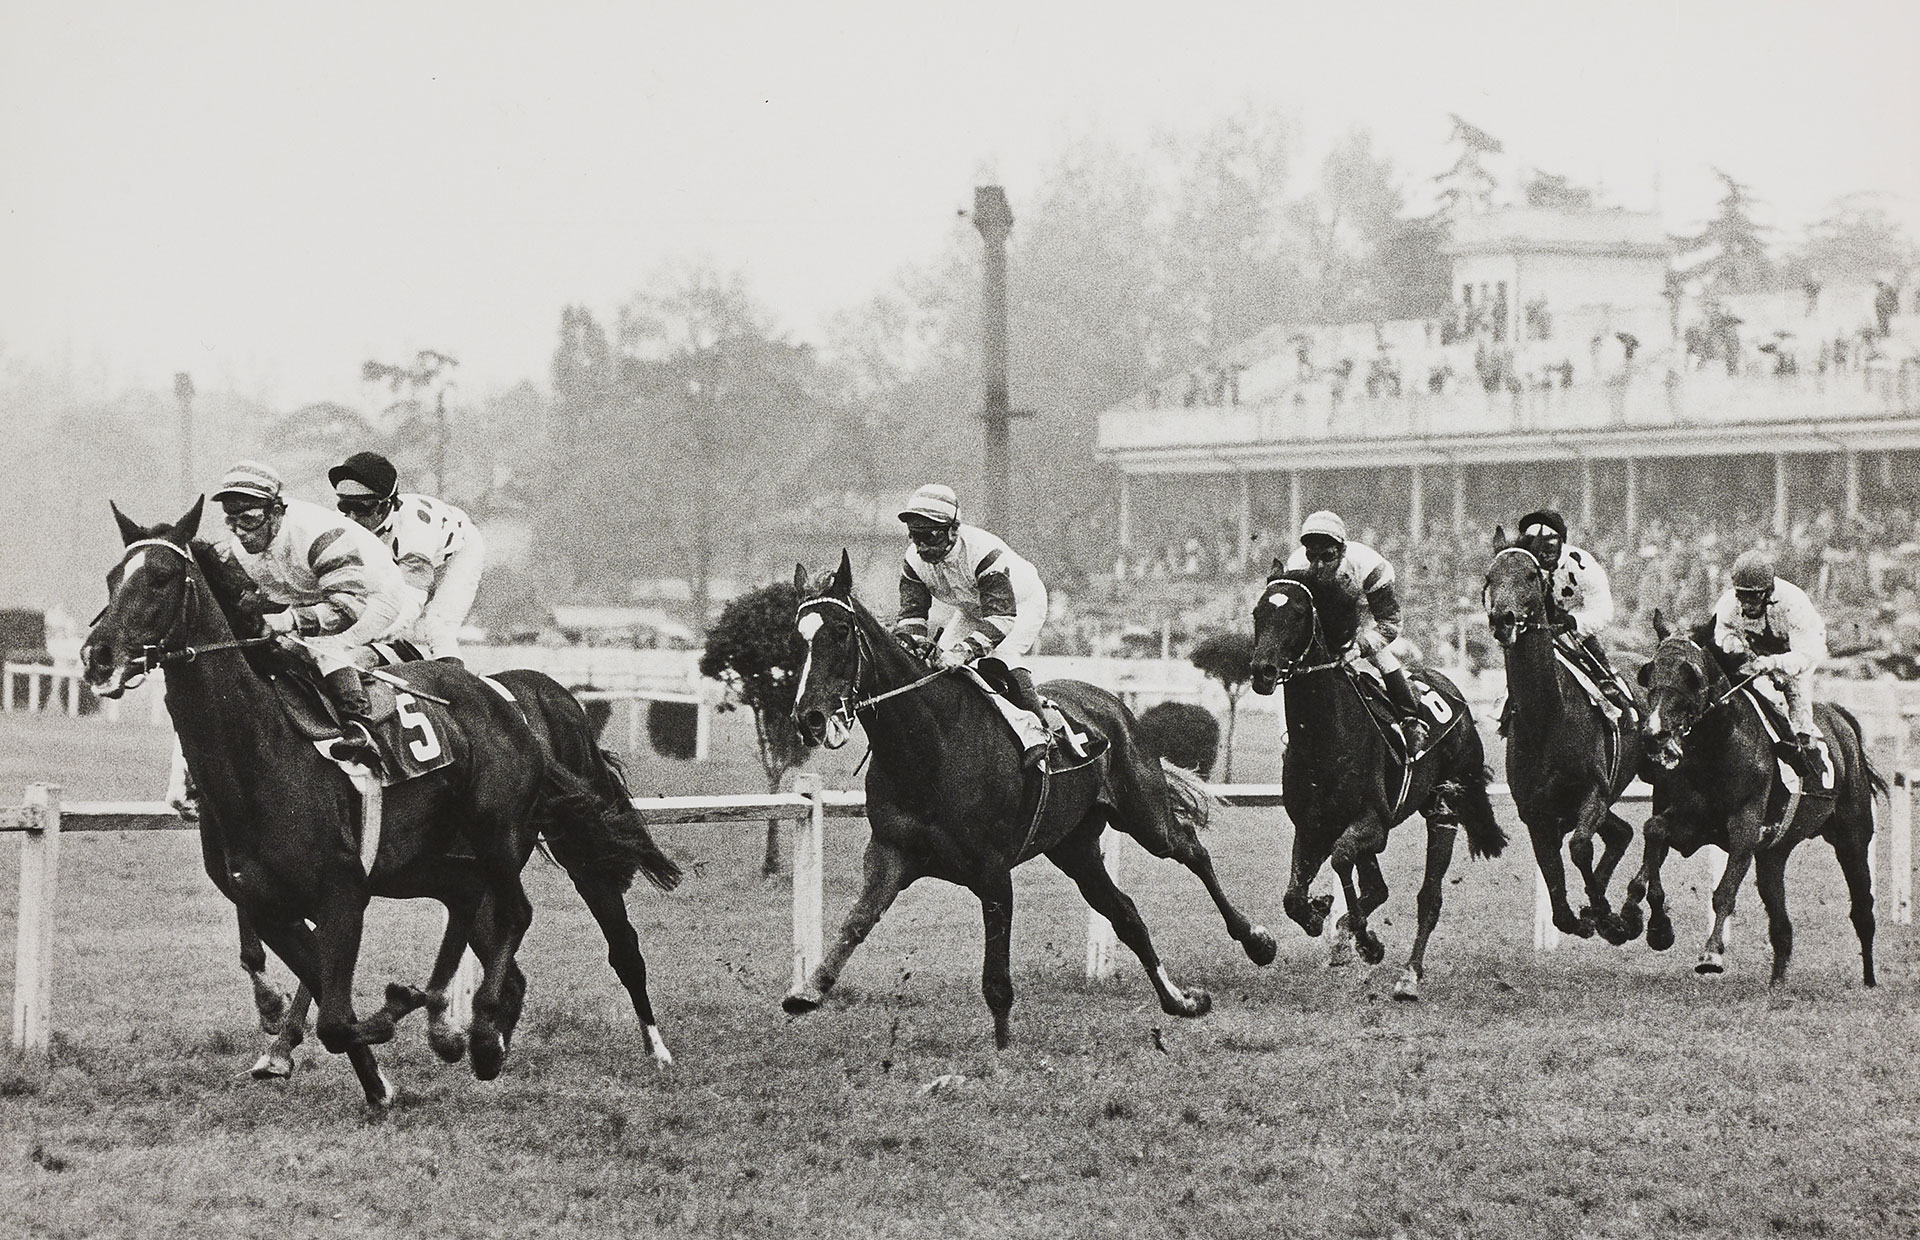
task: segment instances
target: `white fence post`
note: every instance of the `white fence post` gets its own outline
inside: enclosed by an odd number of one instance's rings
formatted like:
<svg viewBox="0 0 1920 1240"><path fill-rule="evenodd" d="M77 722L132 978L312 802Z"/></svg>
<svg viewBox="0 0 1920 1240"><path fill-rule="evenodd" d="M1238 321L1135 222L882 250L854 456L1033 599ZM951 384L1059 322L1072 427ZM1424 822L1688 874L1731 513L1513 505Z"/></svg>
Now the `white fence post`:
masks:
<svg viewBox="0 0 1920 1240"><path fill-rule="evenodd" d="M696 693L699 699L696 708L696 724L694 760L703 762L709 758L711 735L711 716L712 710L705 693L696 686Z"/></svg>
<svg viewBox="0 0 1920 1240"><path fill-rule="evenodd" d="M1533 925L1533 945L1536 951L1557 951L1560 934L1553 921L1550 892L1545 877L1535 862L1535 905Z"/></svg>
<svg viewBox="0 0 1920 1240"><path fill-rule="evenodd" d="M1889 853L1890 887L1889 891L1890 919L1896 925L1912 924L1912 849L1911 844L1912 790L1909 772L1896 769L1890 782L1889 803L1890 808Z"/></svg>
<svg viewBox="0 0 1920 1240"><path fill-rule="evenodd" d="M814 773L802 773L795 778L795 791L810 801L809 812L799 822L794 845L793 874L793 990L806 985L812 971L823 959L823 912L824 830L825 812L822 776Z"/></svg>
<svg viewBox="0 0 1920 1240"><path fill-rule="evenodd" d="M44 1055L48 1049L53 912L57 887L60 828L60 787L34 783L26 788L25 805L36 820L22 833L12 1043L16 1050Z"/></svg>
<svg viewBox="0 0 1920 1240"><path fill-rule="evenodd" d="M1117 938L1112 923L1103 915L1090 907L1087 919L1086 978L1095 981L1106 980L1117 973ZM1118 834L1109 828L1102 831L1099 844L1101 858L1108 871L1117 881L1119 868Z"/></svg>

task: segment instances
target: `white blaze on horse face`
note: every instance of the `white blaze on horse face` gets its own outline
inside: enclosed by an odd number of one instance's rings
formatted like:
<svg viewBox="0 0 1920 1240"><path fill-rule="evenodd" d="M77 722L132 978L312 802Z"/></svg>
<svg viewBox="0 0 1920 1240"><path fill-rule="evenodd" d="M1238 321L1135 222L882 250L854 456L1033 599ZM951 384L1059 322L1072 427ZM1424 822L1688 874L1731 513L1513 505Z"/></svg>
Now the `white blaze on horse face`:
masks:
<svg viewBox="0 0 1920 1240"><path fill-rule="evenodd" d="M1289 601L1290 596L1284 588L1276 588L1267 595L1264 601L1274 608L1280 608L1286 606Z"/></svg>
<svg viewBox="0 0 1920 1240"><path fill-rule="evenodd" d="M1662 730L1661 723L1661 716L1658 708L1654 708L1648 716L1646 727L1648 734L1656 736L1661 734Z"/></svg>
<svg viewBox="0 0 1920 1240"><path fill-rule="evenodd" d="M145 548L137 551L126 561L123 571L121 580L123 584L139 571L144 565L147 554Z"/></svg>
<svg viewBox="0 0 1920 1240"><path fill-rule="evenodd" d="M796 687L795 698L796 703L803 700L810 674L813 650L812 641L824 622L817 612L800 615L795 627L807 645L807 651Z"/></svg>

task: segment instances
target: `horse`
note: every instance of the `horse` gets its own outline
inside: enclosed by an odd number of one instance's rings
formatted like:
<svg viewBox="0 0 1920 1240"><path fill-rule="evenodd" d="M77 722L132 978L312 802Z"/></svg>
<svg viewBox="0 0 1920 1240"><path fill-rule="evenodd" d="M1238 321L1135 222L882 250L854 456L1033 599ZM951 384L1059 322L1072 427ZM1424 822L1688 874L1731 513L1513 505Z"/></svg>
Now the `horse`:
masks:
<svg viewBox="0 0 1920 1240"><path fill-rule="evenodd" d="M865 887L819 966L782 999L793 1016L818 1009L850 957L902 889L926 876L971 889L981 902L985 935L982 987L999 1049L1009 1046L1013 990L1009 972L1014 867L1042 853L1073 880L1090 906L1106 917L1143 964L1165 1013L1198 1018L1212 1007L1206 991L1181 989L1168 974L1132 901L1116 887L1100 855L1100 831L1111 824L1157 857L1177 859L1200 879L1224 918L1228 931L1257 965L1270 964L1277 951L1271 933L1239 914L1222 890L1196 830L1206 821L1210 800L1197 777L1161 762L1143 745L1132 713L1113 694L1079 681L1049 681L1040 689L1071 716L1102 733L1111 744L1097 759L1049 776L1042 795L1029 788L1020 745L985 692L956 675L927 669L852 595L850 563L844 551L838 569L813 578L796 565L797 629L807 648L792 715L808 746L840 747L860 722L872 747L865 795L871 835L864 857Z"/></svg>
<svg viewBox="0 0 1920 1240"><path fill-rule="evenodd" d="M1386 949L1368 927L1368 917L1389 895L1378 861L1391 828L1418 810L1428 823L1426 870L1417 899L1418 925L1410 956L1393 992L1395 999L1418 1000L1426 947L1441 912L1443 879L1451 862L1456 826L1464 826L1472 856L1496 858L1507 842L1490 805L1482 744L1463 697L1443 676L1424 670L1420 695L1441 726L1440 737L1401 774L1386 736L1368 708L1328 633L1352 633L1358 603L1305 570L1287 571L1277 558L1255 610L1251 687L1266 696L1283 684L1288 743L1283 759L1283 800L1294 829L1289 887L1283 901L1286 912L1312 937L1322 933L1332 896L1307 897L1308 886L1330 858L1348 907L1342 922L1366 963L1379 964Z"/></svg>
<svg viewBox="0 0 1920 1240"><path fill-rule="evenodd" d="M1527 549L1507 542L1496 530L1496 552L1486 572L1483 599L1489 625L1504 652L1510 714L1507 730L1507 780L1551 900L1553 923L1562 932L1590 938L1597 930L1611 944L1627 943L1641 927L1614 914L1606 897L1607 887L1632 838L1632 827L1612 808L1640 767L1640 736L1637 720L1631 732L1622 728L1610 747L1603 715L1556 656L1554 633L1548 610L1548 572ZM1576 918L1568 901L1561 851L1563 839L1586 888L1587 905ZM1593 837L1597 831L1604 845L1598 866L1594 864Z"/></svg>
<svg viewBox="0 0 1920 1240"><path fill-rule="evenodd" d="M578 841L576 856L613 876L626 865L647 869L646 846L601 812L591 788L546 755L541 738L516 705L462 668L446 661L409 664L391 673L422 696L447 701L451 719L423 725L416 743L435 742L454 758L450 765L388 789L378 856L364 867L360 855L360 798L347 776L298 734L272 686L252 669L209 585L210 549L195 542L205 499L172 525L141 526L113 508L125 551L108 575L108 599L80 652L87 681L101 697L116 697L156 668L167 668L166 704L201 792L200 837L208 876L319 1001L318 1037L330 1052L347 1054L370 1106L388 1108L396 1096L369 1048L392 1038L397 1018L395 1001L364 1021L354 1014L351 990L369 896L438 898L449 910L449 933L475 945L483 970L468 1041L474 1076L490 1080L503 1068L525 991L514 957L532 914L519 875L540 834ZM449 855L463 843L471 858Z"/></svg>
<svg viewBox="0 0 1920 1240"><path fill-rule="evenodd" d="M663 892L673 890L682 876L677 864L653 847L643 821L631 810L631 793L620 760L597 743L601 725L572 692L546 674L530 669L510 669L487 677L510 691L543 742L547 757L589 784L606 812L629 819L619 828L643 850L646 877ZM655 1065L664 1071L674 1060L660 1032L647 989L645 959L625 906L624 894L636 871L621 861L598 866L589 843L564 834L541 840L552 858L562 865L607 940L609 963L627 991ZM266 982L264 947L243 910L239 914L242 961L252 981L262 1030L275 1038L251 1072L258 1079L283 1078L293 1074L292 1051L301 1043L312 992L302 982L290 1001ZM397 1019L424 1005L430 1014L429 1045L448 1063L457 1062L465 1052L466 1032L449 1022L446 989L469 943L450 914L427 986L423 989L389 984L387 1010ZM448 863L457 864L464 858L449 856Z"/></svg>
<svg viewBox="0 0 1920 1240"><path fill-rule="evenodd" d="M1860 944L1863 985L1876 985L1873 951L1875 919L1870 867L1874 796L1888 794L1887 784L1867 760L1860 725L1848 710L1828 703L1815 703L1815 723L1826 740L1836 777L1832 794L1805 789L1791 817L1771 830L1766 821L1777 761L1756 704L1729 679L1719 660L1710 654L1711 621L1689 633L1671 633L1657 612L1653 621L1659 643L1652 661L1640 670L1650 707L1644 744L1661 777L1654 783L1654 811L1643 832L1643 864L1625 892L1628 910L1648 899L1648 945L1663 951L1674 943L1660 872L1669 848L1688 856L1705 843L1724 848L1729 858L1712 898L1714 923L1695 969L1714 976L1725 972L1725 926L1734 913L1738 887L1751 864L1768 918L1773 958L1770 985L1782 985L1792 953L1793 931L1785 900L1785 871L1791 851L1805 839L1825 838L1834 850L1848 888L1851 920Z"/></svg>

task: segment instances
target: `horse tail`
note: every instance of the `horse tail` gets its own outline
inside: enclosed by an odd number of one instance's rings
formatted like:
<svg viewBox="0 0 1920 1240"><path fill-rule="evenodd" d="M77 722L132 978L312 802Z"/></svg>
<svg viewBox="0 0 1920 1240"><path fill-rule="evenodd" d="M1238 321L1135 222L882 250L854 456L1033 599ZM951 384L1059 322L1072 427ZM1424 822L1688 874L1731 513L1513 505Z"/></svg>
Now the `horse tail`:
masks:
<svg viewBox="0 0 1920 1240"><path fill-rule="evenodd" d="M1460 793L1452 799L1466 834L1471 857L1494 858L1500 856L1509 840L1495 817L1488 791L1492 773L1482 764L1475 775L1458 780Z"/></svg>
<svg viewBox="0 0 1920 1240"><path fill-rule="evenodd" d="M1888 796L1890 792L1888 783L1874 768L1869 759L1863 729L1856 717L1845 707L1833 703L1832 708L1853 730L1858 748L1860 763L1871 795Z"/></svg>
<svg viewBox="0 0 1920 1240"><path fill-rule="evenodd" d="M1170 808L1176 820L1183 823L1196 832L1207 827L1216 798L1196 773L1161 758L1160 765L1166 780Z"/></svg>
<svg viewBox="0 0 1920 1240"><path fill-rule="evenodd" d="M552 855L571 875L599 877L610 881L616 890L625 892L637 872L662 891L671 891L683 877L680 867L661 851L627 796L609 797L596 785L611 781L624 792L625 780L611 756L595 744L586 776L552 761L547 766L545 789L548 812L543 833Z"/></svg>

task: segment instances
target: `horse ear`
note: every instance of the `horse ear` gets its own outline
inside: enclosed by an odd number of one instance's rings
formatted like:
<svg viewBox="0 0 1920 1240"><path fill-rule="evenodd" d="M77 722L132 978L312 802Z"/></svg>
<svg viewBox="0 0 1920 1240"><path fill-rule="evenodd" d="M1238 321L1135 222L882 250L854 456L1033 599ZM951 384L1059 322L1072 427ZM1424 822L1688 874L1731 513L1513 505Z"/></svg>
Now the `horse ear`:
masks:
<svg viewBox="0 0 1920 1240"><path fill-rule="evenodd" d="M1273 558L1268 577L1269 581L1275 580L1283 576L1285 572L1285 565L1283 560L1277 556Z"/></svg>
<svg viewBox="0 0 1920 1240"><path fill-rule="evenodd" d="M842 558L830 585L830 591L840 598L850 597L852 581L852 570L848 551L843 548Z"/></svg>
<svg viewBox="0 0 1920 1240"><path fill-rule="evenodd" d="M1672 631L1667 625L1660 609L1656 608L1652 615L1652 626L1658 640L1664 641L1670 636Z"/></svg>
<svg viewBox="0 0 1920 1240"><path fill-rule="evenodd" d="M804 596L807 590L808 582L808 575L804 565L796 562L793 584L797 595Z"/></svg>
<svg viewBox="0 0 1920 1240"><path fill-rule="evenodd" d="M1642 688L1651 688L1651 678L1653 670L1652 660L1642 664L1635 677Z"/></svg>
<svg viewBox="0 0 1920 1240"><path fill-rule="evenodd" d="M119 529L124 545L128 545L148 535L146 529L124 515L111 500L110 507Z"/></svg>
<svg viewBox="0 0 1920 1240"><path fill-rule="evenodd" d="M197 533L204 509L205 498L203 494L195 502L191 509L174 525L172 533L173 539L184 546L190 543Z"/></svg>
<svg viewBox="0 0 1920 1240"><path fill-rule="evenodd" d="M1496 553L1505 549L1513 544L1506 534L1503 524L1496 524L1492 542L1493 548Z"/></svg>

